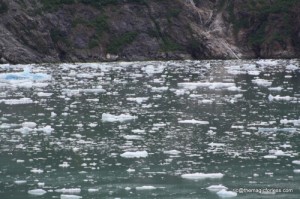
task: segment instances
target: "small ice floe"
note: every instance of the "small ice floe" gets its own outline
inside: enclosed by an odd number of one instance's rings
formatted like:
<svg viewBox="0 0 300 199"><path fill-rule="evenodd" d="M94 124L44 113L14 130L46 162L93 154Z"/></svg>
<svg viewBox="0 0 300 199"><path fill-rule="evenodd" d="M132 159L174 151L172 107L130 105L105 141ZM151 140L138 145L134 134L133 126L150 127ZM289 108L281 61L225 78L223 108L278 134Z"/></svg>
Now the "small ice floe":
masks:
<svg viewBox="0 0 300 199"><path fill-rule="evenodd" d="M300 174L300 169L294 169L293 172L297 174Z"/></svg>
<svg viewBox="0 0 300 199"><path fill-rule="evenodd" d="M22 133L20 134L26 135L33 131L34 129L26 127L23 127L19 129L16 129L16 131Z"/></svg>
<svg viewBox="0 0 300 199"><path fill-rule="evenodd" d="M300 165L300 160L295 160L291 162L294 164L299 165Z"/></svg>
<svg viewBox="0 0 300 199"><path fill-rule="evenodd" d="M2 99L1 98L0 103L3 103L7 105L13 105L26 104L30 104L34 103L32 99L28 98L22 98L18 99Z"/></svg>
<svg viewBox="0 0 300 199"><path fill-rule="evenodd" d="M152 186L142 186L140 187L136 187L137 192L138 191L147 190L151 190L158 189L156 187Z"/></svg>
<svg viewBox="0 0 300 199"><path fill-rule="evenodd" d="M211 147L224 147L227 145L223 143L216 143L212 142L212 143L207 144Z"/></svg>
<svg viewBox="0 0 300 199"><path fill-rule="evenodd" d="M201 121L193 119L191 120L179 120L178 123L183 124L194 124L205 125L209 125L209 122L207 121Z"/></svg>
<svg viewBox="0 0 300 199"><path fill-rule="evenodd" d="M150 76L156 74L162 73L164 70L166 66L161 64L157 64L159 65L148 65L141 69Z"/></svg>
<svg viewBox="0 0 300 199"><path fill-rule="evenodd" d="M138 135L124 135L123 137L128 140L141 140L144 138L142 136Z"/></svg>
<svg viewBox="0 0 300 199"><path fill-rule="evenodd" d="M89 187L88 192L92 193L93 192L98 192L100 190L95 188L94 188L90 188Z"/></svg>
<svg viewBox="0 0 300 199"><path fill-rule="evenodd" d="M66 162L61 163L63 164L59 164L59 167L65 168L70 167L70 164Z"/></svg>
<svg viewBox="0 0 300 199"><path fill-rule="evenodd" d="M295 97L287 96L280 96L278 95L274 96L270 94L268 97L269 101L292 101L297 99Z"/></svg>
<svg viewBox="0 0 300 199"><path fill-rule="evenodd" d="M38 125L34 122L23 122L22 125L24 127L32 128L31 129L36 127Z"/></svg>
<svg viewBox="0 0 300 199"><path fill-rule="evenodd" d="M211 179L218 179L223 177L225 175L221 173L193 173L191 174L185 174L181 175L182 178L190 180L196 180Z"/></svg>
<svg viewBox="0 0 300 199"><path fill-rule="evenodd" d="M151 87L151 90L154 92L158 92L158 93L166 91L170 88L168 87Z"/></svg>
<svg viewBox="0 0 300 199"><path fill-rule="evenodd" d="M291 120L284 119L280 120L280 123L283 124L293 124L295 126L300 126L300 119L296 120Z"/></svg>
<svg viewBox="0 0 300 199"><path fill-rule="evenodd" d="M144 158L148 156L148 152L146 151L136 151L134 152L126 152L121 154L120 156L124 158Z"/></svg>
<svg viewBox="0 0 300 199"><path fill-rule="evenodd" d="M135 102L139 104L140 104L147 101L149 98L150 97L138 97L134 98L127 98L127 101L130 101Z"/></svg>
<svg viewBox="0 0 300 199"><path fill-rule="evenodd" d="M130 191L132 189L129 187L125 187L126 192L127 191Z"/></svg>
<svg viewBox="0 0 300 199"><path fill-rule="evenodd" d="M206 188L208 190L213 192L217 192L223 190L227 190L228 188L220 184L218 185L212 185Z"/></svg>
<svg viewBox="0 0 300 199"><path fill-rule="evenodd" d="M26 161L19 159L15 161L18 163L24 163Z"/></svg>
<svg viewBox="0 0 300 199"><path fill-rule="evenodd" d="M70 195L62 194L60 197L60 199L80 199L83 197L76 195Z"/></svg>
<svg viewBox="0 0 300 199"><path fill-rule="evenodd" d="M37 95L39 97L49 97L53 95L53 93L52 93L38 92Z"/></svg>
<svg viewBox="0 0 300 199"><path fill-rule="evenodd" d="M46 134L50 134L55 130L49 125L46 126L42 128L40 128L37 130L44 132Z"/></svg>
<svg viewBox="0 0 300 199"><path fill-rule="evenodd" d="M278 157L275 155L267 155L263 156L265 159L276 159Z"/></svg>
<svg viewBox="0 0 300 199"><path fill-rule="evenodd" d="M81 189L79 188L63 188L61 189L56 189L55 192L62 193L74 193L72 194L76 193L74 194L78 193L77 194L81 192Z"/></svg>
<svg viewBox="0 0 300 199"><path fill-rule="evenodd" d="M270 60L266 59L264 60L265 59L257 61L256 62L256 63L264 67L269 66L274 66L278 65L278 61L276 60Z"/></svg>
<svg viewBox="0 0 300 199"><path fill-rule="evenodd" d="M25 180L17 180L13 182L17 185L27 184L26 183L28 182Z"/></svg>
<svg viewBox="0 0 300 199"><path fill-rule="evenodd" d="M114 115L107 113L103 113L102 116L102 121L105 122L123 122L137 119L138 118L137 116L133 116L129 114Z"/></svg>
<svg viewBox="0 0 300 199"><path fill-rule="evenodd" d="M299 69L297 66L290 64L286 66L286 69L289 70L293 71Z"/></svg>
<svg viewBox="0 0 300 199"><path fill-rule="evenodd" d="M145 134L145 130L139 129L133 129L131 132L138 134Z"/></svg>
<svg viewBox="0 0 300 199"><path fill-rule="evenodd" d="M47 193L48 192L42 189L32 189L34 190L30 190L29 189L28 194L33 195L39 196L43 195Z"/></svg>
<svg viewBox="0 0 300 199"><path fill-rule="evenodd" d="M237 193L232 191L228 191L225 189L222 190L217 192L217 195L222 198L227 198L236 197L237 195Z"/></svg>
<svg viewBox="0 0 300 199"><path fill-rule="evenodd" d="M213 90L216 89L227 89L231 87L235 87L235 83L231 83L215 82L186 82L184 83L178 83L178 85L180 88L189 89L195 89L199 87L205 88L206 87Z"/></svg>
<svg viewBox="0 0 300 199"><path fill-rule="evenodd" d="M281 87L269 87L268 90L271 91L276 91L278 92L284 89Z"/></svg>
<svg viewBox="0 0 300 199"><path fill-rule="evenodd" d="M272 85L272 82L264 79L258 79L260 78L252 80L252 84L253 83L259 86L264 87L268 87Z"/></svg>
<svg viewBox="0 0 300 199"><path fill-rule="evenodd" d="M165 154L172 155L179 155L181 152L177 150L168 150L170 151L166 151L162 152Z"/></svg>
<svg viewBox="0 0 300 199"><path fill-rule="evenodd" d="M132 169L130 168L126 170L128 173L132 173L135 172L135 169Z"/></svg>
<svg viewBox="0 0 300 199"><path fill-rule="evenodd" d="M32 171L30 172L35 173L40 173L38 174L45 172L43 170L34 168L30 170Z"/></svg>

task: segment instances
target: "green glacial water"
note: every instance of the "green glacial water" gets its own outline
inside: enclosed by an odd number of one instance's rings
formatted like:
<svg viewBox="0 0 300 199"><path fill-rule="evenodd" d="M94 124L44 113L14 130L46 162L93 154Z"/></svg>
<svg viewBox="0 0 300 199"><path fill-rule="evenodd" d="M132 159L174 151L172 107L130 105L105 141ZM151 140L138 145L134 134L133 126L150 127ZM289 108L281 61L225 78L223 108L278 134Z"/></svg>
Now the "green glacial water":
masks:
<svg viewBox="0 0 300 199"><path fill-rule="evenodd" d="M228 197L247 199L257 198L270 199L298 199L300 195L300 66L299 60L255 60L221 61L214 60L210 61L129 62L109 63L19 65L0 65L0 199L75 199L124 198L215 199Z"/></svg>

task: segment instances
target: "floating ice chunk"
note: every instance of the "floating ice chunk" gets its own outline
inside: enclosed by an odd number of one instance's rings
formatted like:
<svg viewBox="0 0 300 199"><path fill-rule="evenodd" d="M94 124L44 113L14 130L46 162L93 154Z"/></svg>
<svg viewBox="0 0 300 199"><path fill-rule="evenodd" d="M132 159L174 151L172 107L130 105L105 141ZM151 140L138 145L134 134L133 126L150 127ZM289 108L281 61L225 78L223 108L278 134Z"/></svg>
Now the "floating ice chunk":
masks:
<svg viewBox="0 0 300 199"><path fill-rule="evenodd" d="M65 168L70 167L70 164L66 162L61 163L63 164L59 164L59 167Z"/></svg>
<svg viewBox="0 0 300 199"><path fill-rule="evenodd" d="M294 65L290 64L291 65L287 65L286 68L288 70L292 70L293 71L298 69L298 67Z"/></svg>
<svg viewBox="0 0 300 199"><path fill-rule="evenodd" d="M105 89L101 88L94 88L92 89L83 89L79 90L79 92L88 93L104 93L107 91Z"/></svg>
<svg viewBox="0 0 300 199"><path fill-rule="evenodd" d="M77 193L77 194L81 192L81 189L79 188L67 188L69 189L64 188L62 189L56 189L55 192L62 193Z"/></svg>
<svg viewBox="0 0 300 199"><path fill-rule="evenodd" d="M258 60L260 61L256 61L256 63L262 66L274 66L278 65L278 61L274 60Z"/></svg>
<svg viewBox="0 0 300 199"><path fill-rule="evenodd" d="M300 160L295 160L291 162L294 164L299 165L300 165Z"/></svg>
<svg viewBox="0 0 300 199"><path fill-rule="evenodd" d="M145 130L139 129L136 129L132 130L133 133L142 134L146 133L145 132Z"/></svg>
<svg viewBox="0 0 300 199"><path fill-rule="evenodd" d="M98 192L99 190L100 189L90 188L89 187L88 192Z"/></svg>
<svg viewBox="0 0 300 199"><path fill-rule="evenodd" d="M296 120L291 120L284 119L280 120L280 123L283 124L293 124L295 126L300 126L300 119Z"/></svg>
<svg viewBox="0 0 300 199"><path fill-rule="evenodd" d="M48 125L44 127L39 129L41 131L42 131L47 134L51 134L54 130L50 125Z"/></svg>
<svg viewBox="0 0 300 199"><path fill-rule="evenodd" d="M131 168L127 169L127 172L131 173L136 171L134 170L136 169L132 169Z"/></svg>
<svg viewBox="0 0 300 199"><path fill-rule="evenodd" d="M33 129L28 127L22 127L22 128L15 130L18 132L19 132L24 135L28 134L33 131Z"/></svg>
<svg viewBox="0 0 300 199"><path fill-rule="evenodd" d="M8 105L12 105L25 104L32 104L33 102L33 100L29 98L22 98L18 99L4 99L0 100L0 104L2 102Z"/></svg>
<svg viewBox="0 0 300 199"><path fill-rule="evenodd" d="M33 173L43 173L44 171L40 169L33 168L31 171Z"/></svg>
<svg viewBox="0 0 300 199"><path fill-rule="evenodd" d="M230 91L234 91L238 92L242 90L241 89L240 87L232 86L230 87L228 87L227 90Z"/></svg>
<svg viewBox="0 0 300 199"><path fill-rule="evenodd" d="M144 138L142 136L136 135L127 135L123 136L125 139L130 140L141 140Z"/></svg>
<svg viewBox="0 0 300 199"><path fill-rule="evenodd" d="M26 161L22 160L19 159L15 161L18 163L24 163Z"/></svg>
<svg viewBox="0 0 300 199"><path fill-rule="evenodd" d="M56 117L58 115L56 113L52 112L51 113L51 117Z"/></svg>
<svg viewBox="0 0 300 199"><path fill-rule="evenodd" d="M253 71L248 71L248 74L254 76L258 76L261 72L262 71L255 70Z"/></svg>
<svg viewBox="0 0 300 199"><path fill-rule="evenodd" d="M177 155L181 153L180 151L176 150L168 150L170 151L166 151L162 152L165 154L172 155Z"/></svg>
<svg viewBox="0 0 300 199"><path fill-rule="evenodd" d="M264 79L258 79L260 78L253 80L252 79L252 83L256 84L256 85L264 87L268 87L272 85L272 82L269 81Z"/></svg>
<svg viewBox="0 0 300 199"><path fill-rule="evenodd" d="M48 192L42 189L32 189L34 190L29 190L28 193L32 195L35 195L39 196L43 195L47 193Z"/></svg>
<svg viewBox="0 0 300 199"><path fill-rule="evenodd" d="M273 91L278 91L278 92L284 89L281 87L271 87L269 88L268 89L268 90Z"/></svg>
<svg viewBox="0 0 300 199"><path fill-rule="evenodd" d="M227 190L228 188L220 184L218 185L212 185L206 188L207 189L210 191L215 192L217 192L223 190Z"/></svg>
<svg viewBox="0 0 300 199"><path fill-rule="evenodd" d="M34 128L38 125L34 122L26 122L22 123L22 126L24 127L33 128Z"/></svg>
<svg viewBox="0 0 300 199"><path fill-rule="evenodd" d="M168 87L151 87L151 90L154 92L161 92L166 91L170 88Z"/></svg>
<svg viewBox="0 0 300 199"><path fill-rule="evenodd" d="M136 98L127 98L128 101L132 101L137 103L140 104L148 100L150 98L148 97L138 97Z"/></svg>
<svg viewBox="0 0 300 199"><path fill-rule="evenodd" d="M103 113L102 116L102 121L105 122L123 122L131 120L133 120L137 119L137 116L133 116L128 114L114 115L107 113Z"/></svg>
<svg viewBox="0 0 300 199"><path fill-rule="evenodd" d="M188 82L184 83L178 83L178 86L185 89L196 89L198 87L208 87L210 89L223 89L223 88L227 89L231 87L235 87L235 83L231 83L215 82Z"/></svg>
<svg viewBox="0 0 300 199"><path fill-rule="evenodd" d="M49 97L53 95L53 93L48 93L41 92L37 93L37 96L40 97Z"/></svg>
<svg viewBox="0 0 300 199"><path fill-rule="evenodd" d="M193 173L191 174L185 174L181 175L182 178L191 180L195 180L210 179L216 179L221 178L225 175L221 173L206 173L208 174L202 173Z"/></svg>
<svg viewBox="0 0 300 199"><path fill-rule="evenodd" d="M125 187L126 192L127 191L130 191L132 189L129 187Z"/></svg>
<svg viewBox="0 0 300 199"><path fill-rule="evenodd" d="M137 151L135 152L126 152L120 155L121 157L126 158L144 158L148 156L148 152L146 151Z"/></svg>
<svg viewBox="0 0 300 199"><path fill-rule="evenodd" d="M225 189L222 190L217 192L217 195L222 198L226 198L235 197L237 196L237 193L232 191L228 191Z"/></svg>
<svg viewBox="0 0 300 199"><path fill-rule="evenodd" d="M209 125L209 122L207 121L202 121L191 119L193 120L179 120L178 123L183 124L196 124L205 125Z"/></svg>
<svg viewBox="0 0 300 199"><path fill-rule="evenodd" d="M13 182L18 185L25 184L28 182L25 180L17 180Z"/></svg>
<svg viewBox="0 0 300 199"><path fill-rule="evenodd" d="M276 159L278 157L275 155L267 155L263 156L265 159Z"/></svg>
<svg viewBox="0 0 300 199"><path fill-rule="evenodd" d="M151 75L161 73L163 72L166 66L162 65L148 65L143 68L142 69L143 71L149 75Z"/></svg>
<svg viewBox="0 0 300 199"><path fill-rule="evenodd" d="M81 196L73 195L68 195L62 194L60 197L60 199L81 199L82 197Z"/></svg>
<svg viewBox="0 0 300 199"><path fill-rule="evenodd" d="M143 190L151 190L158 189L156 187L152 186L142 186L140 187L136 187L136 190L140 191Z"/></svg>
<svg viewBox="0 0 300 199"><path fill-rule="evenodd" d="M294 169L293 172L297 174L300 174L300 169Z"/></svg>
<svg viewBox="0 0 300 199"><path fill-rule="evenodd" d="M212 143L214 142L207 144L211 147L223 147L227 145L223 143Z"/></svg>
<svg viewBox="0 0 300 199"><path fill-rule="evenodd" d="M269 101L275 101L273 100L278 101L291 101L296 99L296 98L289 96L278 96L280 95L272 96L271 93L268 97Z"/></svg>

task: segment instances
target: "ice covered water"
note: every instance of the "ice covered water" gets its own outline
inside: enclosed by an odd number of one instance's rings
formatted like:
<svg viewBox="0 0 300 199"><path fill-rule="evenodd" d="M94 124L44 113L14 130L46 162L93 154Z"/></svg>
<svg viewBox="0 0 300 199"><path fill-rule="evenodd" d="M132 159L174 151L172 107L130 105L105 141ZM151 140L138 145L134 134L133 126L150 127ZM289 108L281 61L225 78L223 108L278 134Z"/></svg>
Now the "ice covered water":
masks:
<svg viewBox="0 0 300 199"><path fill-rule="evenodd" d="M300 69L298 60L269 60L211 61L128 62L106 63L19 65L1 65L0 84L0 199L59 198L80 198L87 199L110 198L199 198L215 199L220 198L299 198L300 190L300 134ZM292 189L293 193L267 192L240 193L235 190L240 188L253 189Z"/></svg>

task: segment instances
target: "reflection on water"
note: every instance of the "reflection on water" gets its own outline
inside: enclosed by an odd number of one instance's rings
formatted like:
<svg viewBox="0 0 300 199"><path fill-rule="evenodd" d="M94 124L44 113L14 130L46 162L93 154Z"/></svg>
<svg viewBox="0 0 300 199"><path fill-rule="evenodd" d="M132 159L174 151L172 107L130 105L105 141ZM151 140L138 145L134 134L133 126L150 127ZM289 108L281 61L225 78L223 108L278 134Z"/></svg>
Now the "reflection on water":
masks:
<svg viewBox="0 0 300 199"><path fill-rule="evenodd" d="M59 198L66 199L89 198L218 198L226 197L245 198L298 198L300 193L299 187L300 173L299 141L300 123L300 69L298 60L250 60L246 61L189 61L73 64L20 66L1 65L1 70L17 71L30 67L31 71L8 73L0 75L0 198L10 199L43 198ZM26 78L4 78L26 74ZM44 78L31 78L37 75Z"/></svg>

